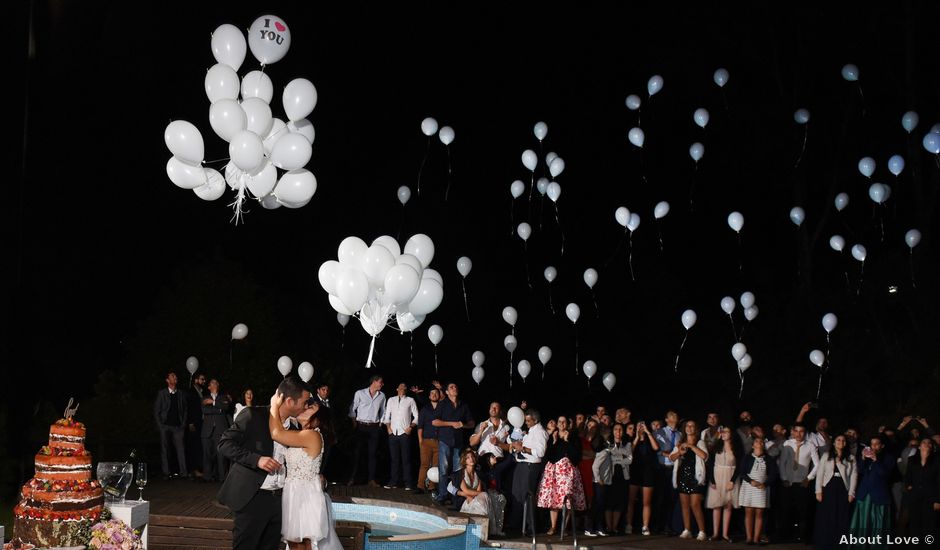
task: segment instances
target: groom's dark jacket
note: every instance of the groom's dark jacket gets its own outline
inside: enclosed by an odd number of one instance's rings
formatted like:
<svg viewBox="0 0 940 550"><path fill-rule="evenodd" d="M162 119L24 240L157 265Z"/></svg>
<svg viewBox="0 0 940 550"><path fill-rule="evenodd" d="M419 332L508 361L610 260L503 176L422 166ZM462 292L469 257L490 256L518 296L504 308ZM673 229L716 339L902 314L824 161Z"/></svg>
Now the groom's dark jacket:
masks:
<svg viewBox="0 0 940 550"><path fill-rule="evenodd" d="M220 453L232 461L232 466L218 494L218 501L237 513L247 505L260 488L268 474L257 466L261 457L273 457L273 443L269 429L269 408L260 406L247 408L238 414L233 425L222 434L218 447Z"/></svg>

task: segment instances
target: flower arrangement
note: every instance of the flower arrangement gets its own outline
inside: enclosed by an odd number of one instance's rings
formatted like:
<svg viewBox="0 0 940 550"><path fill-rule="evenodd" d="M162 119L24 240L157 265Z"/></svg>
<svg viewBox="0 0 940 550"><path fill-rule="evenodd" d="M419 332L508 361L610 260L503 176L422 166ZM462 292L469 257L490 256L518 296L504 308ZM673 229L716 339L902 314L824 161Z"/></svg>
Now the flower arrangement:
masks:
<svg viewBox="0 0 940 550"><path fill-rule="evenodd" d="M91 538L88 544L88 548L100 550L142 550L143 546L138 533L133 530L122 521L118 519L112 519L98 523L91 527Z"/></svg>

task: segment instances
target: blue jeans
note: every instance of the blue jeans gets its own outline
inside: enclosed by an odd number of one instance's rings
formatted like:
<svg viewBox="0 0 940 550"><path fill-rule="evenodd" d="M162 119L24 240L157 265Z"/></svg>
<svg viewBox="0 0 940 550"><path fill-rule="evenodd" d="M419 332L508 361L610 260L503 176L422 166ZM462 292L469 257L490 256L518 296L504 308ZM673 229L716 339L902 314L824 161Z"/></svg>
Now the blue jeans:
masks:
<svg viewBox="0 0 940 550"><path fill-rule="evenodd" d="M438 465L439 475L438 492L437 490L436 500L441 501L448 497L447 485L452 472L460 469L460 447L452 446L440 440L438 441L439 457Z"/></svg>

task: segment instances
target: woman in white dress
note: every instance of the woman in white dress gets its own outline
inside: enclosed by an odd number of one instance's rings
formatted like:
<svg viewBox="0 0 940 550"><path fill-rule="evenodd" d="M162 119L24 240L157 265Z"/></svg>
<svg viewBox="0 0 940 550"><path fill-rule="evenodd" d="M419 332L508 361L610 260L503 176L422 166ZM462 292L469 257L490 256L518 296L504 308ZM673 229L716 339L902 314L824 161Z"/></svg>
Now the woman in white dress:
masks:
<svg viewBox="0 0 940 550"><path fill-rule="evenodd" d="M296 417L302 430L289 430L284 428L279 419L278 410L284 398L282 394L276 394L271 399L269 422L272 440L288 448L285 454L287 471L282 499L282 522L281 533L290 550L342 550L333 526L332 503L323 490L320 469L324 452L324 438L319 429L321 425L327 430L329 423L321 417L328 414L329 409L312 406Z"/></svg>
<svg viewBox="0 0 940 550"><path fill-rule="evenodd" d="M491 495L488 491L477 470L477 453L471 449L466 449L461 457L462 475L458 495L466 498L459 511L464 513L488 516L491 534L502 535L500 528L503 519L497 517L498 509L502 508L491 501Z"/></svg>

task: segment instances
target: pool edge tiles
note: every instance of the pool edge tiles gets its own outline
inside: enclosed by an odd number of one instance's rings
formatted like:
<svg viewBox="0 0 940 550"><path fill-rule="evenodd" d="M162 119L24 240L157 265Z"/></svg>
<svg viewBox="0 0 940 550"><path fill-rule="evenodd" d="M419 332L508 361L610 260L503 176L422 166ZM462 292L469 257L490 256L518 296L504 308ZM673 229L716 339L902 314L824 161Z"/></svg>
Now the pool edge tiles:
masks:
<svg viewBox="0 0 940 550"><path fill-rule="evenodd" d="M422 532L417 534L411 534L376 536L367 533L365 539L365 550L395 550L416 549L453 550L477 550L481 547L483 526L471 518L444 514L433 508L422 511L397 506L392 502L371 503L357 502L349 503L333 502L335 519L343 521L353 521L386 526L398 526L404 529L415 529Z"/></svg>
<svg viewBox="0 0 940 550"><path fill-rule="evenodd" d="M376 523L386 525L396 525L429 533L446 529L451 527L446 518L442 518L426 512L422 512L389 506L348 503L339 503L334 502L333 507L336 520L357 521L371 524Z"/></svg>

